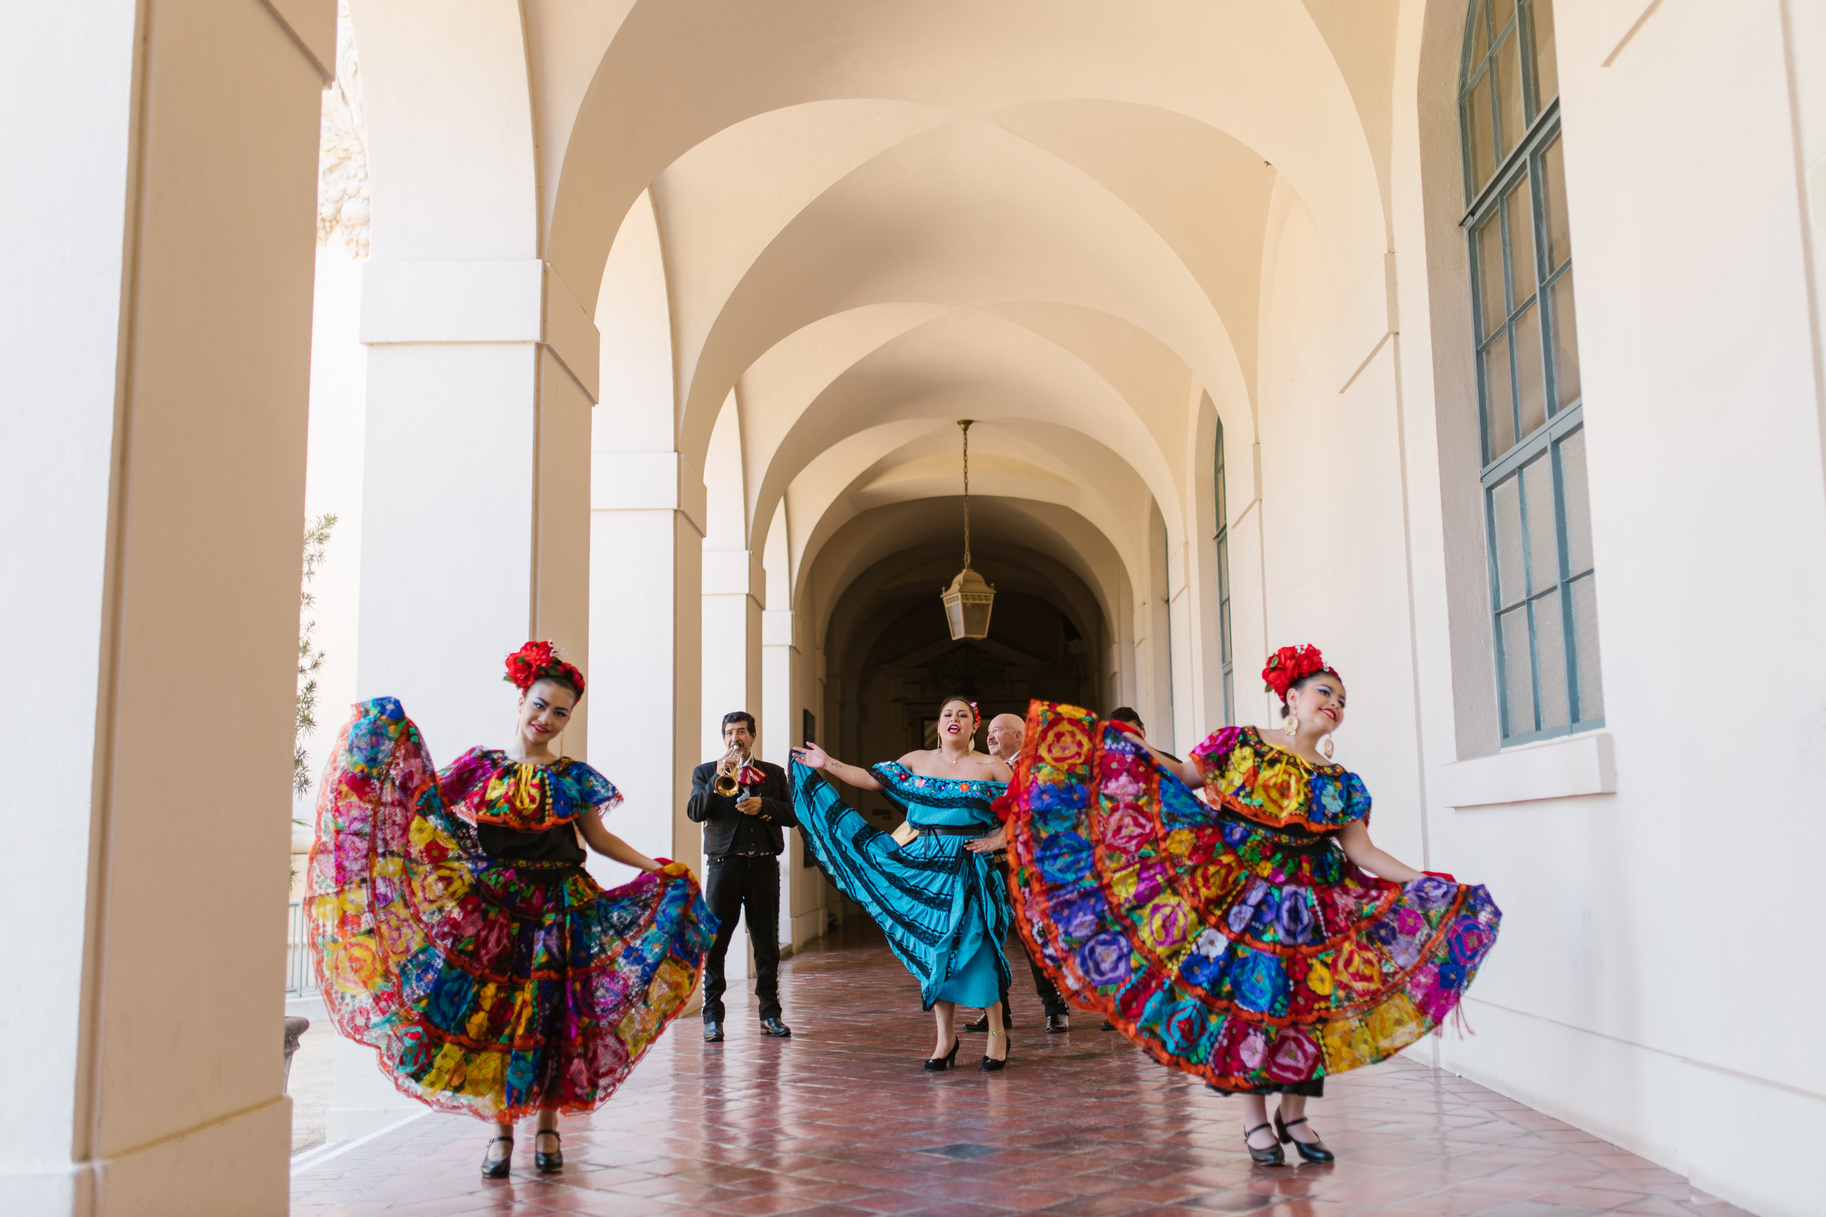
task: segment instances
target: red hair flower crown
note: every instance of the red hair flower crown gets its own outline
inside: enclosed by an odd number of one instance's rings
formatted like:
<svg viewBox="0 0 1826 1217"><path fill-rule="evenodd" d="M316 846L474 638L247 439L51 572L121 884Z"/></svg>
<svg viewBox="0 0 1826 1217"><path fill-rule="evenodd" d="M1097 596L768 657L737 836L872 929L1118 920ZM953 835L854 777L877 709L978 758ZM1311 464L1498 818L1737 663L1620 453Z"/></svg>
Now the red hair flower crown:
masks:
<svg viewBox="0 0 1826 1217"><path fill-rule="evenodd" d="M1290 687L1302 680L1321 671L1328 672L1341 679L1335 669L1326 664L1318 648L1309 644L1303 644L1296 646L1285 646L1270 655L1262 675L1268 689L1284 700Z"/></svg>
<svg viewBox="0 0 1826 1217"><path fill-rule="evenodd" d="M556 678L573 685L580 697L585 689L585 678L578 668L559 657L556 647L550 641L530 641L506 658L504 679L524 692L540 679Z"/></svg>

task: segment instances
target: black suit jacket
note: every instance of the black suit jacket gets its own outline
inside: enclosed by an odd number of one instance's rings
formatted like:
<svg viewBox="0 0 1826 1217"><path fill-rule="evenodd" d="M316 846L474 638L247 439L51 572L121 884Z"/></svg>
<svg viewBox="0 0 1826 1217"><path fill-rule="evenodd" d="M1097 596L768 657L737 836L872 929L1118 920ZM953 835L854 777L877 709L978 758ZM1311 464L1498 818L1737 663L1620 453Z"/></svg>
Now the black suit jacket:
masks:
<svg viewBox="0 0 1826 1217"><path fill-rule="evenodd" d="M688 819L704 824L704 848L707 855L725 854L732 848L738 824L744 820L755 821L766 846L776 856L785 850L783 826L797 826L786 774L780 766L756 759L749 762L762 771L765 780L752 792L760 797L763 807L754 817L746 816L737 809L736 799L716 794L713 787L718 761L705 762L694 769L692 790L687 807Z"/></svg>

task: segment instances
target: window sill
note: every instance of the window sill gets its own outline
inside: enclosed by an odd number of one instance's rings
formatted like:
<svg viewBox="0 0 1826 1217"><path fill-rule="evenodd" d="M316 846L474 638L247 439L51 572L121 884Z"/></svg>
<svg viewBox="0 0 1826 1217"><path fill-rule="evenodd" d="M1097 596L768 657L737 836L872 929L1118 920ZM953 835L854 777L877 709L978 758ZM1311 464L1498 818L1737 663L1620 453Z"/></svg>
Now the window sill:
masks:
<svg viewBox="0 0 1826 1217"><path fill-rule="evenodd" d="M1616 792L1613 740L1609 732L1595 731L1506 749L1496 754L1448 764L1441 769L1443 801L1448 807L1467 808L1528 802Z"/></svg>

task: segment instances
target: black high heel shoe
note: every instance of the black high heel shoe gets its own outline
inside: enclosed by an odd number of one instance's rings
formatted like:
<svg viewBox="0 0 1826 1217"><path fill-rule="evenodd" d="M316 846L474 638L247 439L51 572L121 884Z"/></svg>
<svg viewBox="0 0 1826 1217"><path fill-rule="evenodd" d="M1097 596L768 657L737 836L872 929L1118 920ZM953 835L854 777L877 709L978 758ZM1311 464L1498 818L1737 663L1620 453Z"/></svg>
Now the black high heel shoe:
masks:
<svg viewBox="0 0 1826 1217"><path fill-rule="evenodd" d="M1002 1070L1007 1064L1012 1052L1012 1045L1005 1032L998 1033L989 1033L991 1039L1000 1034L1005 1043L1005 1056L999 1060L991 1057L986 1054L982 1057L981 1068L983 1072L993 1072Z"/></svg>
<svg viewBox="0 0 1826 1217"><path fill-rule="evenodd" d="M1265 1123L1249 1129L1244 1133L1245 1146L1254 1165L1263 1166L1285 1166L1285 1157L1278 1140L1267 1149L1259 1149L1250 1144L1250 1138L1257 1132L1265 1130L1274 1131L1271 1124Z"/></svg>
<svg viewBox="0 0 1826 1217"><path fill-rule="evenodd" d="M539 1142L538 1138L547 1135L553 1136L555 1141L561 1142L561 1136L555 1128L550 1130L542 1129L535 1133L535 1148L534 1163L539 1172L548 1174L560 1171L564 1165L561 1147L548 1154L538 1148Z"/></svg>
<svg viewBox="0 0 1826 1217"><path fill-rule="evenodd" d="M487 1143L481 1171L484 1178L497 1179L507 1177L510 1172L513 1138L509 1136L496 1136ZM508 1148L499 1160L491 1161L490 1149L494 1143L505 1142Z"/></svg>
<svg viewBox="0 0 1826 1217"><path fill-rule="evenodd" d="M1292 1144L1301 1158L1309 1163L1330 1163L1335 1161L1335 1154L1326 1147L1321 1140L1316 1139L1311 1142L1303 1142L1293 1137L1288 1130L1291 1126L1309 1123L1304 1116L1291 1122L1284 1122L1277 1110L1274 1122L1275 1130L1279 1142Z"/></svg>
<svg viewBox="0 0 1826 1217"><path fill-rule="evenodd" d="M960 1045L960 1041L954 1033L954 1041L952 1049L944 1056L925 1059L923 1067L926 1072L941 1072L954 1066Z"/></svg>

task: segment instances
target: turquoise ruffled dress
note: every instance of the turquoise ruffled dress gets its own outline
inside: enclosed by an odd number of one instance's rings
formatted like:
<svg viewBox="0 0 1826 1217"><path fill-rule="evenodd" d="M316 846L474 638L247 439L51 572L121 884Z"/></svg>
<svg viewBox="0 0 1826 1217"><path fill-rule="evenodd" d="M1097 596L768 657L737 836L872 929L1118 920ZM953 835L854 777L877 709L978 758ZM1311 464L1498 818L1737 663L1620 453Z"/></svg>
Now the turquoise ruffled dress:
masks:
<svg viewBox="0 0 1826 1217"><path fill-rule="evenodd" d="M789 775L800 828L815 860L840 891L863 907L884 931L892 949L919 982L925 1008L941 1000L980 1008L994 1004L1009 983L1009 970L1001 946L1012 924L1007 891L985 854L966 850L965 842L993 831L1000 823L990 804L1007 790L1004 783L933 778L915 774L896 762L875 765L869 771L921 835L904 847L839 800L836 791L813 770L795 761Z"/></svg>

